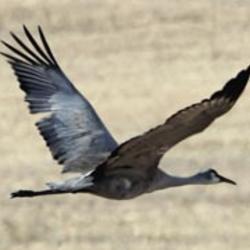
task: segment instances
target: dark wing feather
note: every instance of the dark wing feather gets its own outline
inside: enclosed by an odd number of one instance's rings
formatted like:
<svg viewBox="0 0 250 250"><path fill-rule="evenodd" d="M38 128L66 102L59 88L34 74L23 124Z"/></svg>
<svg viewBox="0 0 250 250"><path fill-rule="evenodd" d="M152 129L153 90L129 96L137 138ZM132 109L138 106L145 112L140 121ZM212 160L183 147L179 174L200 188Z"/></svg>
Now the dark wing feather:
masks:
<svg viewBox="0 0 250 250"><path fill-rule="evenodd" d="M242 70L237 76L226 83L223 89L213 94L210 98L181 110L166 120L165 123L151 130L140 136L134 138L120 145L112 154L107 161L98 168L108 172L117 171L117 168L122 167L138 168L145 176L149 176L151 171L155 171L161 158L171 147L190 136L200 132L206 128L217 118L229 111L235 103L243 91L248 81L250 72L250 66L246 70Z"/></svg>
<svg viewBox="0 0 250 250"><path fill-rule="evenodd" d="M117 145L116 143L99 118L92 107L84 97L79 93L60 68L54 56L51 51L41 28L37 27L42 45L41 47L24 25L24 32L32 48L30 48L18 37L13 33L10 34L19 46L19 49L3 41L2 42L12 53L12 55L7 53L0 53L7 58L14 71L20 84L20 88L26 93L25 100L29 105L30 113L36 113L49 112L51 115L41 120L36 124L50 149L54 158L58 160L59 163L64 164L64 171L76 171L85 172L93 169L109 155L111 151L115 149Z"/></svg>

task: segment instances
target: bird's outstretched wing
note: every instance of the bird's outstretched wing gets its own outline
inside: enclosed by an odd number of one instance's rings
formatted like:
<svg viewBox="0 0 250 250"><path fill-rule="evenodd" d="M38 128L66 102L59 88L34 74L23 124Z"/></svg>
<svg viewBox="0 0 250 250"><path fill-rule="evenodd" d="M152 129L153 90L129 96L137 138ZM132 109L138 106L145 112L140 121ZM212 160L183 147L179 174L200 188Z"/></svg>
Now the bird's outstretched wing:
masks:
<svg viewBox="0 0 250 250"><path fill-rule="evenodd" d="M217 118L229 111L235 103L243 91L248 81L250 73L250 66L246 70L242 70L237 76L226 83L222 90L214 93L210 98L188 107L180 111L168 118L164 124L150 130L144 134L127 141L119 146L111 155L106 162L99 167L108 172L117 171L118 168L136 168L147 177L150 171L155 171L161 158L168 150L179 142L194 134L201 132L206 128Z"/></svg>
<svg viewBox="0 0 250 250"><path fill-rule="evenodd" d="M32 48L30 48L18 37L12 33L10 34L19 46L19 49L3 41L2 42L13 54L1 52L8 60L14 71L20 84L20 88L26 93L25 100L29 105L30 113L40 113L45 112L51 114L38 122L36 124L51 151L53 156L59 163L64 165L63 172L73 171L78 172L86 172L93 169L109 155L117 146L117 144L110 134L89 103L77 90L64 74L52 53L47 42L41 27L37 27L42 46L37 42L26 27L24 25L24 32Z"/></svg>

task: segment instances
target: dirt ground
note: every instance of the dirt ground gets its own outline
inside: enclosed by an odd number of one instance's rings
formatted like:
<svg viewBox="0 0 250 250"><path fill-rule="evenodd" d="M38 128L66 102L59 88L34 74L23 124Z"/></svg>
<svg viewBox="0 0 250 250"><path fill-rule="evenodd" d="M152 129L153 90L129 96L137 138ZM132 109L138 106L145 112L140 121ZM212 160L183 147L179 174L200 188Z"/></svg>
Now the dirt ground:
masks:
<svg viewBox="0 0 250 250"><path fill-rule="evenodd" d="M169 152L161 163L161 167L173 174L184 176L209 167L215 168L222 174L237 181L238 186L223 185L186 187L166 190L143 196L133 200L120 202L107 200L87 195L70 195L32 199L9 200L9 193L20 188L43 188L46 182L60 179L60 168L52 158L42 139L33 124L38 118L29 114L21 92L6 60L0 59L0 138L1 169L0 180L0 250L59 250L82 249L115 250L119 249L168 250L203 250L207 249L220 250L248 250L250 246L250 159L249 155L250 147L250 86L230 113L217 121L206 131L185 141ZM250 64L250 2L243 0L191 0L126 1L112 0L82 0L40 1L36 0L10 1L0 0L0 39L11 41L8 31L12 30L22 37L22 24L26 24L35 34L38 23L42 26L53 51L65 72L80 90L91 102L117 140L121 142L163 122L167 117L177 110L207 97L243 68Z"/></svg>

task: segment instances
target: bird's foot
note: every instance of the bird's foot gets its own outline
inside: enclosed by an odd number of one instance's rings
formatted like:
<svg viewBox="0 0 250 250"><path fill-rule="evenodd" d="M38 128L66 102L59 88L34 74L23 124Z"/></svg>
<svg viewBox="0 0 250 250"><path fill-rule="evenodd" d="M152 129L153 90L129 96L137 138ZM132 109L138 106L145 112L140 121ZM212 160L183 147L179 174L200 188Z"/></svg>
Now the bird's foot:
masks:
<svg viewBox="0 0 250 250"><path fill-rule="evenodd" d="M24 197L30 197L34 196L34 194L35 192L31 190L18 190L18 191L11 193L11 198Z"/></svg>

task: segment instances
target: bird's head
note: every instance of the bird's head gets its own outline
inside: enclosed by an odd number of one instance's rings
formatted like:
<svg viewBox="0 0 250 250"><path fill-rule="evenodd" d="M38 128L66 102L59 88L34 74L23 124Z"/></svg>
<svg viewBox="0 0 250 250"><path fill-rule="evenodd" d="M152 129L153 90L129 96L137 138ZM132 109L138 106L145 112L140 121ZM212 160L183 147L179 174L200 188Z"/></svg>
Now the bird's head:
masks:
<svg viewBox="0 0 250 250"><path fill-rule="evenodd" d="M203 183L208 184L209 184L226 183L234 185L236 185L236 182L232 180L218 174L218 172L213 169L209 169L205 171L198 174L202 180Z"/></svg>

